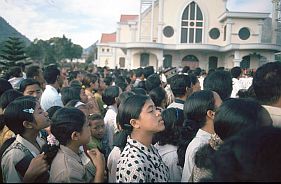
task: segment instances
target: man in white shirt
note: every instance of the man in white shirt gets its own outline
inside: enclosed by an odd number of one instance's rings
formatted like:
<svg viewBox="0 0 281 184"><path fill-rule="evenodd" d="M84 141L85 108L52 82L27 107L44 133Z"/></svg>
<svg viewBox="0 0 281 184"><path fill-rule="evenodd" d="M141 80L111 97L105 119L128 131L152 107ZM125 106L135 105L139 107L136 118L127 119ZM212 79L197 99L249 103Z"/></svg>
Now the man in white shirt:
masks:
<svg viewBox="0 0 281 184"><path fill-rule="evenodd" d="M237 94L240 89L243 89L242 85L239 79L240 79L242 72L241 68L239 67L234 67L229 71L231 72L232 80L232 86L233 90L232 88L231 98L237 98L238 96Z"/></svg>
<svg viewBox="0 0 281 184"><path fill-rule="evenodd" d="M273 121L273 126L281 128L281 63L277 62L271 62L265 64L258 68L255 75L253 79L253 86L256 97L257 100L266 108L270 115Z"/></svg>
<svg viewBox="0 0 281 184"><path fill-rule="evenodd" d="M46 111L51 107L54 106L59 106L63 107L63 103L62 102L61 97L58 91L62 86L63 82L62 77L60 73L60 70L56 68L56 67L52 65L45 68L43 74L47 84L43 93L42 94L40 104L43 110Z"/></svg>

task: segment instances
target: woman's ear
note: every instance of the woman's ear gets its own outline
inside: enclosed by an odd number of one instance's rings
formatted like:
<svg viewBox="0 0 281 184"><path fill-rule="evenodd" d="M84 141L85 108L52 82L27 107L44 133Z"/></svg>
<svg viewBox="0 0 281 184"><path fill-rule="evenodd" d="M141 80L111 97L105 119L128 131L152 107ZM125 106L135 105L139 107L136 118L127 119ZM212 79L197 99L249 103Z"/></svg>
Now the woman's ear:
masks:
<svg viewBox="0 0 281 184"><path fill-rule="evenodd" d="M211 110L208 110L206 115L211 119L214 120L215 114L215 112Z"/></svg>
<svg viewBox="0 0 281 184"><path fill-rule="evenodd" d="M31 122L27 121L24 121L23 123L23 127L27 129L31 129L34 128L35 124Z"/></svg>
<svg viewBox="0 0 281 184"><path fill-rule="evenodd" d="M78 141L80 137L80 133L76 131L74 131L71 135L71 139L75 141Z"/></svg>
<svg viewBox="0 0 281 184"><path fill-rule="evenodd" d="M130 122L131 126L136 129L139 129L140 128L139 121L138 121L135 119L131 119Z"/></svg>

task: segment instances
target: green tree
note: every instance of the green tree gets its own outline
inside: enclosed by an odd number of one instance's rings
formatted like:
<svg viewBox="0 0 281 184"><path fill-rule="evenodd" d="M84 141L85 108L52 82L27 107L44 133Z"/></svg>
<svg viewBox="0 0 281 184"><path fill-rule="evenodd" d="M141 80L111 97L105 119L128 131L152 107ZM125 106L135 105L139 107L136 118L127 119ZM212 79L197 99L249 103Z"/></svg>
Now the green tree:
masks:
<svg viewBox="0 0 281 184"><path fill-rule="evenodd" d="M24 43L20 38L16 37L9 37L7 41L4 42L4 45L2 49L1 50L0 57L4 60L0 61L0 64L4 65L4 68L6 68L14 66L20 66L22 62L23 63L26 58L29 58L26 56L25 49L26 47Z"/></svg>

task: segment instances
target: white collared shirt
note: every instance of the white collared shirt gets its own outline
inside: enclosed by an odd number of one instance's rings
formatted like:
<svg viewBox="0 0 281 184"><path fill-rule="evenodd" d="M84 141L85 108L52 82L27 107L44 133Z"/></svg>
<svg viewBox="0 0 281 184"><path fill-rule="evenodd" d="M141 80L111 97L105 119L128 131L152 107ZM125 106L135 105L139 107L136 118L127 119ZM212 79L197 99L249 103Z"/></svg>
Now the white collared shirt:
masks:
<svg viewBox="0 0 281 184"><path fill-rule="evenodd" d="M113 148L113 137L114 135L118 130L116 122L117 111L117 107L113 106L115 105L111 105L109 106L104 118L105 128L105 136L108 142L109 146L112 151Z"/></svg>
<svg viewBox="0 0 281 184"><path fill-rule="evenodd" d="M186 151L185 155L185 159L183 171L181 182L188 182L190 177L192 173L193 168L195 164L194 158L197 151L200 147L208 143L209 139L211 138L211 134L201 129L199 129L195 137L189 144Z"/></svg>
<svg viewBox="0 0 281 184"><path fill-rule="evenodd" d="M273 126L276 127L281 128L281 108L271 106L263 105L263 106L269 113L273 122Z"/></svg>
<svg viewBox="0 0 281 184"><path fill-rule="evenodd" d="M59 106L63 107L63 103L62 102L61 97L58 92L54 87L50 85L46 85L46 87L43 93L42 94L40 104L43 110L46 111L51 107L54 106Z"/></svg>
<svg viewBox="0 0 281 184"><path fill-rule="evenodd" d="M162 159L165 164L169 169L169 182L179 182L181 181L182 173L182 169L178 164L178 159L177 148L179 147L170 144L166 144L162 146L161 147L158 143L154 145L156 146L155 147L158 151Z"/></svg>
<svg viewBox="0 0 281 184"><path fill-rule="evenodd" d="M232 84L233 90L232 88L231 98L238 98L238 95L237 94L240 89L243 89L242 85L240 81L241 80L239 80L236 78L232 78Z"/></svg>

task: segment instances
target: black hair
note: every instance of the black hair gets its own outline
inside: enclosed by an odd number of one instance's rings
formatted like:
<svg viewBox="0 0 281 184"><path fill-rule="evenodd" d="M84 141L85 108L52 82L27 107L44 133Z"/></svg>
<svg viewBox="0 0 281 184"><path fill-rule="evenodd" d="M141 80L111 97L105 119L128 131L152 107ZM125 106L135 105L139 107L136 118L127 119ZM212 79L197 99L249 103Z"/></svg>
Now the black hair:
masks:
<svg viewBox="0 0 281 184"><path fill-rule="evenodd" d="M170 86L173 93L175 97L180 97L185 95L186 93L187 88L191 88L191 81L189 76L184 74L178 74L174 76L171 79L171 81Z"/></svg>
<svg viewBox="0 0 281 184"><path fill-rule="evenodd" d="M1 107L3 111L7 106L9 104L17 98L22 96L24 95L20 92L14 89L10 89L6 91L5 91L0 98L0 109Z"/></svg>
<svg viewBox="0 0 281 184"><path fill-rule="evenodd" d="M234 67L230 70L232 78L238 78L241 74L242 72L241 67Z"/></svg>
<svg viewBox="0 0 281 184"><path fill-rule="evenodd" d="M32 85L36 84L40 87L41 87L39 82L37 80L30 78L26 78L28 79L24 79L20 82L19 91L23 93L25 91L26 87Z"/></svg>
<svg viewBox="0 0 281 184"><path fill-rule="evenodd" d="M53 106L51 107L47 110L49 118L53 118L52 117L56 111L62 108L61 106Z"/></svg>
<svg viewBox="0 0 281 184"><path fill-rule="evenodd" d="M136 77L138 78L142 76L144 72L144 69L140 67L141 68L137 68L135 71Z"/></svg>
<svg viewBox="0 0 281 184"><path fill-rule="evenodd" d="M54 84L56 81L58 77L59 75L60 77L60 70L54 66L46 66L48 67L44 68L43 74L44 78L48 85L49 84Z"/></svg>
<svg viewBox="0 0 281 184"><path fill-rule="evenodd" d="M224 140L232 136L241 130L250 127L269 125L272 125L272 121L269 114L266 109L257 102L253 100L249 99L229 99L224 101L216 112L214 120L214 130L222 140Z"/></svg>
<svg viewBox="0 0 281 184"><path fill-rule="evenodd" d="M147 92L149 92L153 89L160 86L161 85L161 81L159 75L157 74L153 74L151 75L146 79L145 84L145 85Z"/></svg>
<svg viewBox="0 0 281 184"><path fill-rule="evenodd" d="M230 139L224 142L224 144L216 151L214 159L212 165L213 165L212 176L213 177L212 181L221 182L219 181L228 182L276 182L281 181L281 177L280 173L281 167L281 155L279 154L281 151L281 142L277 140L281 140L281 129L273 127L264 127L262 128L252 128L246 129Z"/></svg>
<svg viewBox="0 0 281 184"><path fill-rule="evenodd" d="M96 82L97 80L98 82L98 76L94 74L88 73L83 77L83 78L81 82L82 82L82 86L83 85L87 88L91 86L91 84Z"/></svg>
<svg viewBox="0 0 281 184"><path fill-rule="evenodd" d="M113 78L111 76L107 76L104 78L104 82L107 86L111 86L113 81Z"/></svg>
<svg viewBox="0 0 281 184"><path fill-rule="evenodd" d="M119 82L114 84L119 87L120 87L122 91L126 91L126 89L128 85L124 82Z"/></svg>
<svg viewBox="0 0 281 184"><path fill-rule="evenodd" d="M121 103L122 102L129 97L134 95L136 94L130 91L125 91L123 92L119 95L119 96L117 100L117 106L118 108Z"/></svg>
<svg viewBox="0 0 281 184"><path fill-rule="evenodd" d="M145 91L143 88L141 88L136 87L131 90L131 91L136 94L141 95L147 95L146 89Z"/></svg>
<svg viewBox="0 0 281 184"><path fill-rule="evenodd" d="M257 100L261 102L262 104L266 105L270 105L275 103L280 99L281 95L281 63L279 62L270 62L272 63L267 63L258 68L253 78L253 86Z"/></svg>
<svg viewBox="0 0 281 184"><path fill-rule="evenodd" d="M152 66L148 66L143 69L144 78L148 79L147 78L151 75L154 74L154 67Z"/></svg>
<svg viewBox="0 0 281 184"><path fill-rule="evenodd" d="M197 85L195 84L199 82L199 79L197 78L198 77L193 74L189 74L192 85Z"/></svg>
<svg viewBox="0 0 281 184"><path fill-rule="evenodd" d="M64 107L54 112L56 113L52 116L51 133L54 135L61 145L67 145L71 140L71 135L74 131L81 132L83 127L86 120L84 113L80 110L76 108L68 108Z"/></svg>
<svg viewBox="0 0 281 184"><path fill-rule="evenodd" d="M91 121L98 120L103 120L103 118L101 114L90 114L88 118L88 120L93 120Z"/></svg>
<svg viewBox="0 0 281 184"><path fill-rule="evenodd" d="M102 99L105 104L109 106L110 105L112 105L116 103L116 100L115 100L119 95L119 87L115 86L110 86L108 87L104 90L104 91L102 95Z"/></svg>
<svg viewBox="0 0 281 184"><path fill-rule="evenodd" d="M146 91L147 91L146 88L145 81L139 81L136 87L139 88L141 88L145 90Z"/></svg>
<svg viewBox="0 0 281 184"><path fill-rule="evenodd" d="M35 76L39 76L40 75L39 70L41 69L40 66L36 65L31 65L33 66L29 66L26 70L26 77L29 78L34 78Z"/></svg>
<svg viewBox="0 0 281 184"><path fill-rule="evenodd" d="M190 68L189 66L184 66L182 70L182 73L189 73L187 72L191 69Z"/></svg>
<svg viewBox="0 0 281 184"><path fill-rule="evenodd" d="M72 80L71 82L70 80L69 87L77 87L82 88L82 83L78 80Z"/></svg>
<svg viewBox="0 0 281 184"><path fill-rule="evenodd" d="M151 98L154 103L156 107L161 107L163 102L164 99L165 101L166 95L166 91L161 87L157 87L153 89L149 92L150 99Z"/></svg>
<svg viewBox="0 0 281 184"><path fill-rule="evenodd" d="M156 139L159 143L159 145L172 144L170 145L178 146L181 136L180 137L181 130L183 126L184 118L183 111L177 108L170 108L163 110L161 113L165 126L165 130L156 134Z"/></svg>
<svg viewBox="0 0 281 184"><path fill-rule="evenodd" d="M7 127L16 134L23 134L25 131L23 124L24 121L34 122L34 118L33 113L32 113L28 110L32 109L35 110L36 102L37 102L35 98L34 97L30 97L26 98L21 97L13 101L5 108L4 115L4 121Z"/></svg>
<svg viewBox="0 0 281 184"><path fill-rule="evenodd" d="M63 103L63 105L65 105L71 100L79 100L80 102L81 98L80 96L81 90L83 88L75 87L63 87L61 91L61 99Z"/></svg>
<svg viewBox="0 0 281 184"><path fill-rule="evenodd" d="M232 85L232 79L230 73L227 71L220 70L216 71L211 73L212 74L207 75L204 81L203 85L204 89L209 90L216 91L221 98L222 100L223 101L230 97L233 88Z"/></svg>
<svg viewBox="0 0 281 184"><path fill-rule="evenodd" d="M0 98L4 92L9 89L13 89L13 88L10 82L8 82L8 80L1 78L0 79Z"/></svg>

